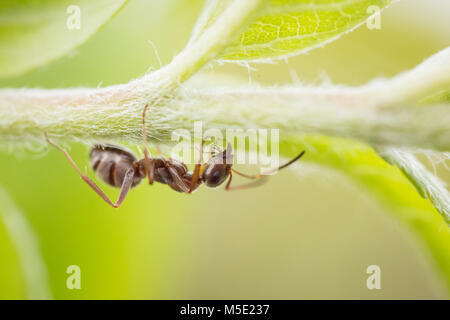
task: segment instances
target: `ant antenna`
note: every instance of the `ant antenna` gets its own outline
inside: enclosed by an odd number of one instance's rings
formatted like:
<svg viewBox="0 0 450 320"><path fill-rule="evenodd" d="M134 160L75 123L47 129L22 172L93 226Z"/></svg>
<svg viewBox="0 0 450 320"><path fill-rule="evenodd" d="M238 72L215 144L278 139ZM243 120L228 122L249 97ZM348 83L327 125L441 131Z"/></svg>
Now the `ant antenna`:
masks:
<svg viewBox="0 0 450 320"><path fill-rule="evenodd" d="M238 171L234 169L231 169L231 171L243 177L254 180L256 181L250 183L234 187L230 187L231 178L227 185L225 190L230 191L234 190L245 189L258 186L266 182L267 174L263 175L264 174L251 175L245 174ZM298 160L305 154L305 150L304 149L301 153L291 160L285 164L282 165L270 171L269 172L268 174L273 173L277 171L285 168L289 166Z"/></svg>
<svg viewBox="0 0 450 320"><path fill-rule="evenodd" d="M271 170L266 174L249 175L239 172L234 169L232 169L233 172L244 177L251 179L257 179L263 176L276 172L289 166L298 160L305 154L305 150L298 155L294 158L285 164L282 165L276 168Z"/></svg>

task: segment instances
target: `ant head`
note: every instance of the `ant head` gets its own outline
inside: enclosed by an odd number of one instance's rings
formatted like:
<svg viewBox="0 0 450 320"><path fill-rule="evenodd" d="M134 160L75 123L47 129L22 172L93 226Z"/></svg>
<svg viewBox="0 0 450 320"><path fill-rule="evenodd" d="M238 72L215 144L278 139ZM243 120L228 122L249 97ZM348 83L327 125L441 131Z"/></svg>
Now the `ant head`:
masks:
<svg viewBox="0 0 450 320"><path fill-rule="evenodd" d="M222 184L227 178L231 170L233 159L231 144L229 143L226 150L220 153L213 157L203 166L202 177L203 182L209 187L213 188L218 186Z"/></svg>

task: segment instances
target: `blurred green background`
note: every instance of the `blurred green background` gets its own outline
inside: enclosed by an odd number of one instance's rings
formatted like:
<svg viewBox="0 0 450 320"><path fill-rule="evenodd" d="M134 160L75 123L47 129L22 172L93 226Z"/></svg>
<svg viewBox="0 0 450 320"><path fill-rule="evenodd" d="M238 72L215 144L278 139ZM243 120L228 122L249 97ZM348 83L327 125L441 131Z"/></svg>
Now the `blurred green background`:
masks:
<svg viewBox="0 0 450 320"><path fill-rule="evenodd" d="M162 185L148 186L144 183L132 191L120 210L111 209L81 181L65 159L57 151L0 150L0 183L19 208L35 233L41 252L36 256L45 264L48 280L28 266L32 278L40 277L55 299L97 299L114 298L137 299L206 299L229 298L307 299L311 298L412 299L447 298L446 291L426 254L411 235L386 213L383 206L340 173L300 163L300 173L292 170L282 171L260 188L232 193L203 188L191 196L176 193ZM365 26L327 46L274 65L254 65L251 75L253 81L270 84L292 83L294 70L301 80L317 84L327 81L357 85L379 76L388 77L410 68L450 44L449 2L445 0L409 0L394 4L382 14L382 30L368 30ZM43 87L47 88L108 85L126 82L160 66L149 40L153 42L164 64L183 48L203 4L201 0L181 0L159 1L131 0L123 10L95 36L67 56L17 78L0 81L0 87ZM17 247L5 225L0 221L0 298L17 299L29 297ZM81 269L81 290L66 289L66 267L77 264ZM373 263L381 267L381 290L368 290L366 268ZM234 65L224 65L203 72L230 74L248 82L248 69ZM88 164L89 146L71 143L70 153L81 168ZM439 163L436 170L445 181L450 182L450 173ZM118 191L99 182L107 193L114 199Z"/></svg>

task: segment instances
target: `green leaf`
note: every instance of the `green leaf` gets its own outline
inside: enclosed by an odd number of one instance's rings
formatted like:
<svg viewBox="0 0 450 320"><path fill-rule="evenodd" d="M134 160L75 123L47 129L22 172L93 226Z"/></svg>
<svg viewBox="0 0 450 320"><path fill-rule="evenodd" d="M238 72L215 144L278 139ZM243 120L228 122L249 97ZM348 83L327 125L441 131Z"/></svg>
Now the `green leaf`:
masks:
<svg viewBox="0 0 450 320"><path fill-rule="evenodd" d="M45 64L64 55L91 37L104 24L125 4L126 0L99 0L95 1L85 0L43 0L39 1L15 0L1 0L0 5L0 77L14 76ZM79 7L79 20L77 18L77 11ZM79 21L79 30L77 26L77 21Z"/></svg>
<svg viewBox="0 0 450 320"><path fill-rule="evenodd" d="M414 235L422 248L426 248L426 253L433 257L434 266L445 281L449 294L450 292L450 229L430 201L420 196L415 187L398 168L389 164L381 158L377 154L371 147L353 140L347 139L308 135L306 136L288 138L280 147L280 152L287 156L291 156L304 148L308 152L301 160L326 166L343 172L358 184L380 200L388 208L393 217L397 220Z"/></svg>
<svg viewBox="0 0 450 320"><path fill-rule="evenodd" d="M297 54L322 45L333 40L357 27L365 22L375 13L389 5L393 0L265 0L257 14L248 26L230 46L225 49L219 60L247 60L251 61L278 58ZM194 31L193 38L214 22L230 1L211 1L205 10L203 15Z"/></svg>

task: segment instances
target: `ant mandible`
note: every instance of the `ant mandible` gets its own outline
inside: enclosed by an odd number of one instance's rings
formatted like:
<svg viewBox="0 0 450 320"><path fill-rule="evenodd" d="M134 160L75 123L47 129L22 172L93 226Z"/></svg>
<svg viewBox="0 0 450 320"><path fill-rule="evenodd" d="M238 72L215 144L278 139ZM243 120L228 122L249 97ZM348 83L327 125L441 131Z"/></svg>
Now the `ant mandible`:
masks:
<svg viewBox="0 0 450 320"><path fill-rule="evenodd" d="M120 188L118 199L114 204L106 195L87 175L83 174L66 150L52 141L45 132L47 142L62 152L83 180L105 201L114 208L118 208L123 202L130 189L139 184L141 180L147 176L150 186L155 181L169 186L176 191L190 194L203 183L208 187L215 188L222 184L228 178L225 190L233 190L247 188L249 184L231 188L232 172L255 181L264 175L249 175L241 173L232 168L233 157L230 143L224 151L212 156L205 164L197 163L193 172L189 172L187 166L183 163L174 159L166 159L162 157L150 157L146 144L146 134L145 117L148 105L146 105L142 114L144 159L139 160L130 152L120 147L112 145L95 145L90 152L90 161L94 171L103 181L112 186ZM287 163L275 169L274 171L282 169L290 165L302 157L306 151L302 151L300 154ZM200 162L202 158L204 140L202 142L200 152Z"/></svg>

